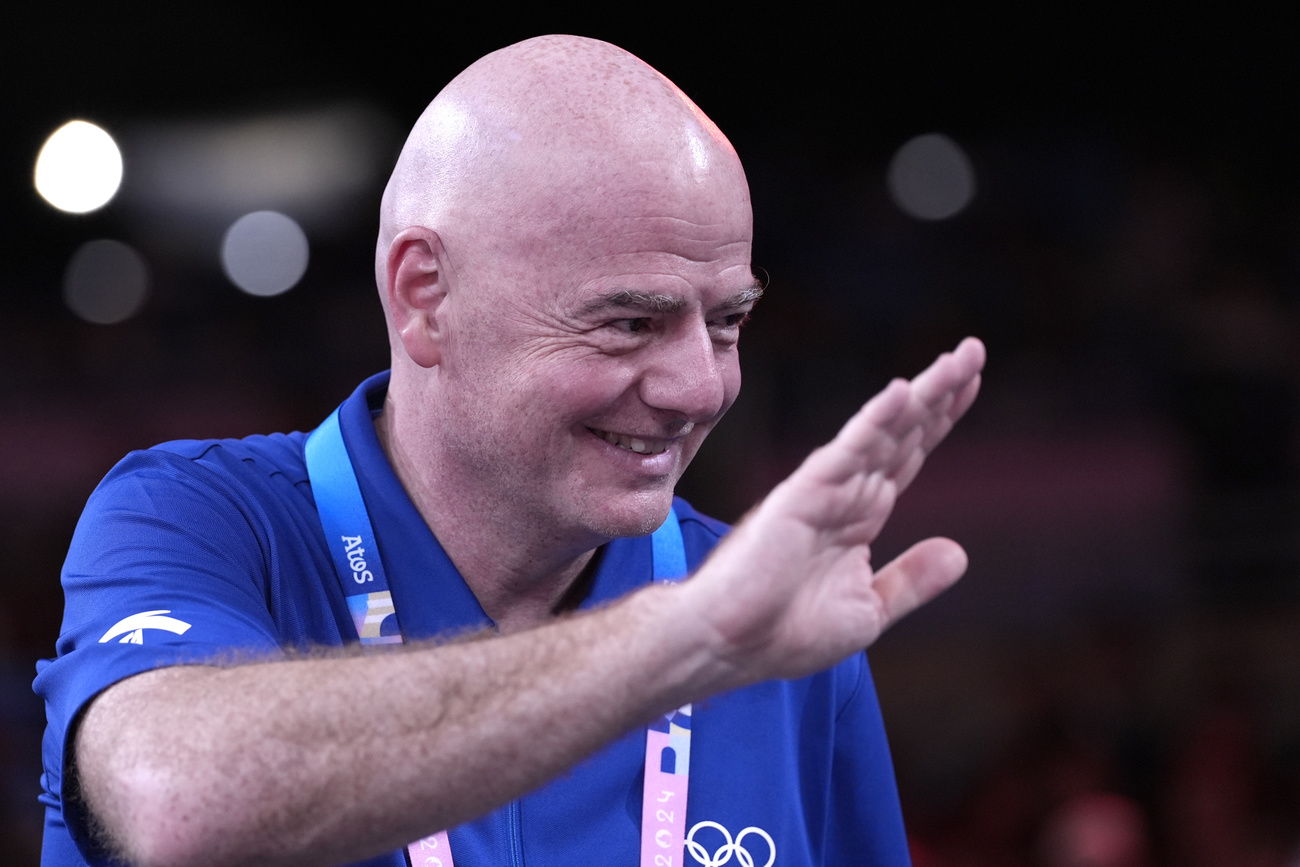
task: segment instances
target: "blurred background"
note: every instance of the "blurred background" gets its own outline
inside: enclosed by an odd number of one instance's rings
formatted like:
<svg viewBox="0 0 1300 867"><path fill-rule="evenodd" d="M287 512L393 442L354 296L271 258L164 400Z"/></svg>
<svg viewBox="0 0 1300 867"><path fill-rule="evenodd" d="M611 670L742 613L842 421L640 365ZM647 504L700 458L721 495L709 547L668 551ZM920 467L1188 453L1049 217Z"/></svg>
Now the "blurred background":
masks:
<svg viewBox="0 0 1300 867"><path fill-rule="evenodd" d="M289 4L117 4L9 4L1 14L0 276L5 334L0 343L0 805L0 862L37 863L41 815L36 802L43 710L29 689L36 658L51 655L61 619L60 564L83 500L123 453L167 439L312 428L388 355L371 269L378 195L407 128L442 84L482 53L542 32L574 32L620 43L674 79L729 135L748 167L756 217L755 259L771 286L744 338L745 390L684 481L683 492L704 510L733 521L892 376L911 374L967 333L982 336L991 354L981 400L903 500L877 552L881 562L924 535L948 534L968 547L972 567L963 583L881 639L872 655L917 865L1300 865L1300 429L1300 308L1300 67L1293 28L1237 5L1198 17L1066 8L891 4L846 15L808 3L771 15L671 6L578 14L546 6L451 10L418 3L327 9ZM107 136L75 126L44 150L41 193L33 183L46 139L72 119L95 123ZM95 176L59 186L68 166L102 166Z"/></svg>

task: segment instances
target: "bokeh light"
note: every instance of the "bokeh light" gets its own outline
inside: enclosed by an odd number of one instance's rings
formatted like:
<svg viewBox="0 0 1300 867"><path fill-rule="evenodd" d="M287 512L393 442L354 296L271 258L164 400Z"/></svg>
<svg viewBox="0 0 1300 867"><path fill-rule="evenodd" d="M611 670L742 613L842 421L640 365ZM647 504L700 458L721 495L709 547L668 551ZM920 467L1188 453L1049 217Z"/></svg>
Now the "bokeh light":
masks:
<svg viewBox="0 0 1300 867"><path fill-rule="evenodd" d="M148 292L149 270L143 257L129 245L111 239L101 239L84 243L72 256L65 272L63 286L63 299L71 311L84 320L99 324L114 324L128 319L139 310Z"/></svg>
<svg viewBox="0 0 1300 867"><path fill-rule="evenodd" d="M240 216L259 209L290 214L315 237L315 231L336 232L342 226L365 222L369 233L369 198L386 177L385 166L403 139L388 116L361 104L341 103L321 108L143 123L130 130L131 182L121 203L134 213L166 222L170 228L207 239L213 219L225 227Z"/></svg>
<svg viewBox="0 0 1300 867"><path fill-rule="evenodd" d="M921 220L942 220L956 215L969 204L975 193L975 175L969 159L959 145L945 135L933 133L914 137L902 145L894 155L888 168L887 185L892 200L904 213Z"/></svg>
<svg viewBox="0 0 1300 867"><path fill-rule="evenodd" d="M122 155L115 141L105 130L89 122L74 120L62 126L47 139L38 156L34 176L35 186L40 195L55 208L72 213L86 213L102 207L112 199L121 184L123 169Z"/></svg>
<svg viewBox="0 0 1300 867"><path fill-rule="evenodd" d="M308 241L303 230L292 218L274 211L257 211L240 217L226 232L221 246L221 260L226 275L240 289L252 295L263 296L277 295L295 286L306 271L309 257Z"/></svg>

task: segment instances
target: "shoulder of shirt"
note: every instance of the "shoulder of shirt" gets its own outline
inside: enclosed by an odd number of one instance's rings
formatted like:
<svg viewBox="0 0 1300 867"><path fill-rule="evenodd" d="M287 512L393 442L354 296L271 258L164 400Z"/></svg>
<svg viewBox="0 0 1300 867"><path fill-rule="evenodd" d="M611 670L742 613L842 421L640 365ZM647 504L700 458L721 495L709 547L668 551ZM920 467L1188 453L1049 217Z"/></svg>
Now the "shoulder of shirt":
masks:
<svg viewBox="0 0 1300 867"><path fill-rule="evenodd" d="M235 439L178 440L161 443L148 450L167 452L192 460L202 460L214 451L225 451L244 460L263 460L273 463L303 463L303 445L307 434L296 431L291 433L258 434Z"/></svg>
<svg viewBox="0 0 1300 867"><path fill-rule="evenodd" d="M308 477L303 454L304 433L295 432L286 434L255 435L238 439L178 440L161 443L150 448L131 452L114 467L101 483L101 487L125 476L156 475L204 475L212 473L225 478L260 476L282 476L294 486L307 483Z"/></svg>
<svg viewBox="0 0 1300 867"><path fill-rule="evenodd" d="M714 542L730 532L731 525L703 514L698 511L687 501L677 496L674 500L674 508L684 533L689 533L693 532L711 536Z"/></svg>

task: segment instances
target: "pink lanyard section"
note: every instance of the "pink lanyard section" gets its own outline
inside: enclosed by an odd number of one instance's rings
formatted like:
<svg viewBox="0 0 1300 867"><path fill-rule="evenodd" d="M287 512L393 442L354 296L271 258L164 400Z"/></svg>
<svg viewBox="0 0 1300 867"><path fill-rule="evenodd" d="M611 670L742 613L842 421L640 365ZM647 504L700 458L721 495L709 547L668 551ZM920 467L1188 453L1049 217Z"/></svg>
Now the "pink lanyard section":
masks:
<svg viewBox="0 0 1300 867"><path fill-rule="evenodd" d="M647 732L641 839L641 867L681 867L684 848L691 734L691 706L687 704L674 713L666 715L650 726Z"/></svg>
<svg viewBox="0 0 1300 867"><path fill-rule="evenodd" d="M407 856L412 867L455 867L446 830L434 834L408 845L407 850Z"/></svg>

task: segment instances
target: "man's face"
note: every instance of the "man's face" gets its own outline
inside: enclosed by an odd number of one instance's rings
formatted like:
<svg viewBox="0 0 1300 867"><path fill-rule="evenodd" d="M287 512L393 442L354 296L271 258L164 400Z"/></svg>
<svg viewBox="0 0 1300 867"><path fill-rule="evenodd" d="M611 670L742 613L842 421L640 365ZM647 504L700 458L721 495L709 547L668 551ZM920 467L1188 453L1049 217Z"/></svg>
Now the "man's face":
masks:
<svg viewBox="0 0 1300 867"><path fill-rule="evenodd" d="M609 537L648 534L666 517L675 484L712 427L736 398L741 382L737 348L740 326L759 295L750 267L751 227L747 197L743 190L660 201L652 196L596 208L594 213L539 219L513 228L509 242L474 264L453 261L457 287L449 298L449 335L441 366L448 409L455 414L452 448L459 467L511 515L550 529L559 543L598 544Z"/></svg>

